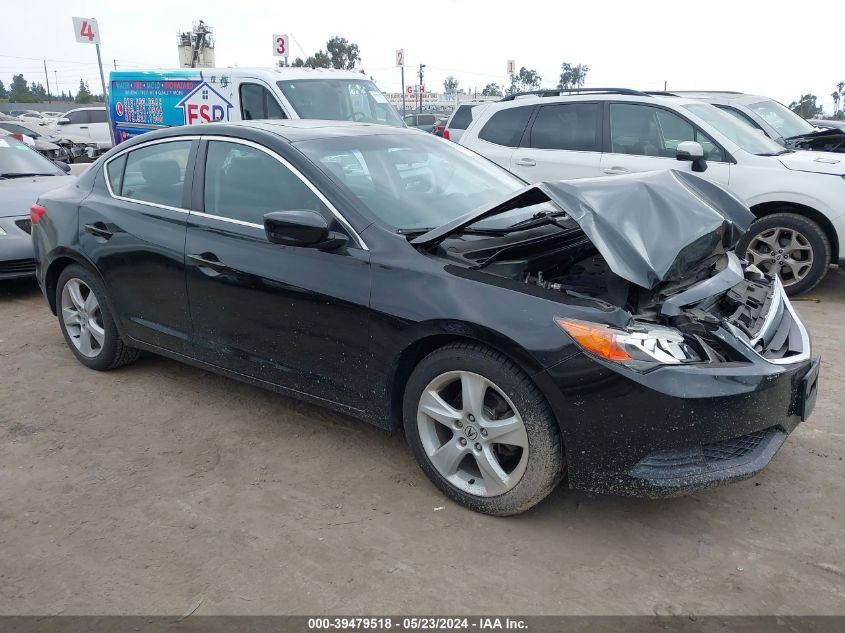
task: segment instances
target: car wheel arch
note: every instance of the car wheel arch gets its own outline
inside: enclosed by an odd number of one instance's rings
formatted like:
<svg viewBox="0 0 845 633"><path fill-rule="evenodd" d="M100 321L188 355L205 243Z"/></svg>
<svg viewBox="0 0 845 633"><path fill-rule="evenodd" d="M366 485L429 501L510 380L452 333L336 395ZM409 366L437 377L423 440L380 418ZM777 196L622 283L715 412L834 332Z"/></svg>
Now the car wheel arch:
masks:
<svg viewBox="0 0 845 633"><path fill-rule="evenodd" d="M63 252L52 259L44 275L44 286L49 305L53 314L57 315L56 294L58 280L64 270L70 265L78 264L96 276L106 289L109 289L102 276L95 266L83 256L75 252ZM108 295L102 299L107 302L111 311L115 316L115 323L119 333L123 336L123 327L114 309L111 299Z"/></svg>
<svg viewBox="0 0 845 633"><path fill-rule="evenodd" d="M472 343L482 345L505 356L513 362L532 379L544 368L516 343L498 335L489 336L467 324L467 331L455 332L444 331L452 328L443 325L439 331L430 331L420 336L401 350L392 366L393 370L391 375L387 397L388 413L388 428L395 430L403 426L402 413L406 386L412 372L423 358L442 347L458 343ZM544 397L549 398L544 389L538 385Z"/></svg>
<svg viewBox="0 0 845 633"><path fill-rule="evenodd" d="M776 201L758 203L749 208L758 219L777 213L791 213L805 217L819 225L828 239L831 249L831 261L836 262L839 258L840 246L836 231L832 223L825 214L809 206L794 202Z"/></svg>

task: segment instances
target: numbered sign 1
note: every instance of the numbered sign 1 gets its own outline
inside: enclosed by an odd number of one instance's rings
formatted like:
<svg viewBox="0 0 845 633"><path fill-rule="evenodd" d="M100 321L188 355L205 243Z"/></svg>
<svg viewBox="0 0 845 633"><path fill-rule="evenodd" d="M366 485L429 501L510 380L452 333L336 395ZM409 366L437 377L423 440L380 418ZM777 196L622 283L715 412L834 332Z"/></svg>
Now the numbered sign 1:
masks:
<svg viewBox="0 0 845 633"><path fill-rule="evenodd" d="M287 58L289 49L289 40L288 35L283 35L275 34L273 37L273 52L274 56L284 57Z"/></svg>
<svg viewBox="0 0 845 633"><path fill-rule="evenodd" d="M100 32L98 26L97 20L93 18L88 18L72 17L76 41L80 43L100 44Z"/></svg>
<svg viewBox="0 0 845 633"><path fill-rule="evenodd" d="M402 49L398 49L400 50L396 50L396 67L400 67L404 66L404 50Z"/></svg>
<svg viewBox="0 0 845 633"><path fill-rule="evenodd" d="M511 60L507 60L507 74L511 75L515 74L515 60L509 59Z"/></svg>

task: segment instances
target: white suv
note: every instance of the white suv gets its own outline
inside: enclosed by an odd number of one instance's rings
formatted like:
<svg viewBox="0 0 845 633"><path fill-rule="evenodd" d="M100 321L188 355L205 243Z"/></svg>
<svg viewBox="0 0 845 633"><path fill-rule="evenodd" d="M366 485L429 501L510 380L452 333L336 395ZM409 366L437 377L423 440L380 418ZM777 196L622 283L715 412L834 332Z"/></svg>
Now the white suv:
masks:
<svg viewBox="0 0 845 633"><path fill-rule="evenodd" d="M69 111L56 121L59 130L63 133L68 133L88 138L95 142L100 150L108 150L113 144L107 111L104 106L94 106L78 108Z"/></svg>
<svg viewBox="0 0 845 633"><path fill-rule="evenodd" d="M710 104L684 97L651 95L627 89L582 89L579 94L562 96L556 91L510 96L477 112L459 142L530 182L603 176L666 169L688 170L729 188L746 202L758 219L740 244L740 252L765 272L778 272L790 295L810 289L822 279L830 263L840 261L840 246L845 235L845 158L842 154L788 150Z"/></svg>

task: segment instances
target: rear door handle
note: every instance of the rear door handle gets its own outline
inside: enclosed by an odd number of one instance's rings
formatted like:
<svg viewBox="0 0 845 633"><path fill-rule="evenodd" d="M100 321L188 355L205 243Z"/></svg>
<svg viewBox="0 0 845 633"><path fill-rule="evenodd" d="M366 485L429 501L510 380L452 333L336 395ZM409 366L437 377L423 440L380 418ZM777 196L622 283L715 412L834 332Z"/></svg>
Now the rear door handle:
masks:
<svg viewBox="0 0 845 633"><path fill-rule="evenodd" d="M79 129L88 129L88 126L79 126Z"/></svg>
<svg viewBox="0 0 845 633"><path fill-rule="evenodd" d="M532 159L528 158L519 158L515 164L519 166L531 167L536 166L536 161Z"/></svg>
<svg viewBox="0 0 845 633"><path fill-rule="evenodd" d="M188 258L194 262L201 271L207 274L211 272L217 275L228 268L212 253L205 252L200 254L189 254Z"/></svg>
<svg viewBox="0 0 845 633"><path fill-rule="evenodd" d="M89 233L97 237L103 238L104 240L108 240L113 236L113 232L109 230L105 223L101 222L96 222L96 223L84 225L84 229Z"/></svg>
<svg viewBox="0 0 845 633"><path fill-rule="evenodd" d="M607 168L603 170L603 173L609 175L623 175L633 173L629 169L619 166L615 166L613 167Z"/></svg>

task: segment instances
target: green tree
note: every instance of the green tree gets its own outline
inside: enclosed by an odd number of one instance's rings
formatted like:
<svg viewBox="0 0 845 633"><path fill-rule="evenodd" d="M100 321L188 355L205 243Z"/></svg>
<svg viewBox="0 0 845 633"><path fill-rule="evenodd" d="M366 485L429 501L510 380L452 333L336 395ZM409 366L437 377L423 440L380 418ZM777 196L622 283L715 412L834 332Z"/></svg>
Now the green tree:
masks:
<svg viewBox="0 0 845 633"><path fill-rule="evenodd" d="M42 102L47 100L47 93L45 88L42 84L33 82L31 89L31 91L35 100Z"/></svg>
<svg viewBox="0 0 845 633"><path fill-rule="evenodd" d="M541 82L541 78L536 70L521 67L519 73L512 75L510 85L507 92L510 94L535 90L539 89Z"/></svg>
<svg viewBox="0 0 845 633"><path fill-rule="evenodd" d="M589 70L589 66L582 64L573 65L565 61L561 66L561 73L558 85L557 87L561 89L572 89L582 87L585 82L587 74Z"/></svg>
<svg viewBox="0 0 845 633"><path fill-rule="evenodd" d="M31 91L27 82L21 73L13 76L9 91L9 101L16 103L28 103L35 102L36 100Z"/></svg>
<svg viewBox="0 0 845 633"><path fill-rule="evenodd" d="M495 83L489 83L482 89L482 96L503 96L503 87Z"/></svg>
<svg viewBox="0 0 845 633"><path fill-rule="evenodd" d="M334 36L327 42L326 47L330 62L332 68L350 70L354 69L361 59L358 45L350 42L345 38Z"/></svg>
<svg viewBox="0 0 845 633"><path fill-rule="evenodd" d="M75 103L85 104L90 103L95 99L90 91L88 85L84 80L80 79L79 88L75 98Z"/></svg>
<svg viewBox="0 0 845 633"><path fill-rule="evenodd" d="M6 98L9 96L4 84L1 80L0 82L0 98Z"/></svg>
<svg viewBox="0 0 845 633"><path fill-rule="evenodd" d="M810 94L801 95L797 102L793 102L789 105L789 109L805 119L813 118L821 115L823 108L817 105L817 96Z"/></svg>
<svg viewBox="0 0 845 633"><path fill-rule="evenodd" d="M444 92L448 95L452 95L456 93L458 89L459 82L454 76L450 75L444 80L443 84L444 88Z"/></svg>
<svg viewBox="0 0 845 633"><path fill-rule="evenodd" d="M833 101L834 106L833 109L833 113L834 115L838 112L841 95L839 91L835 90L831 94Z"/></svg>

